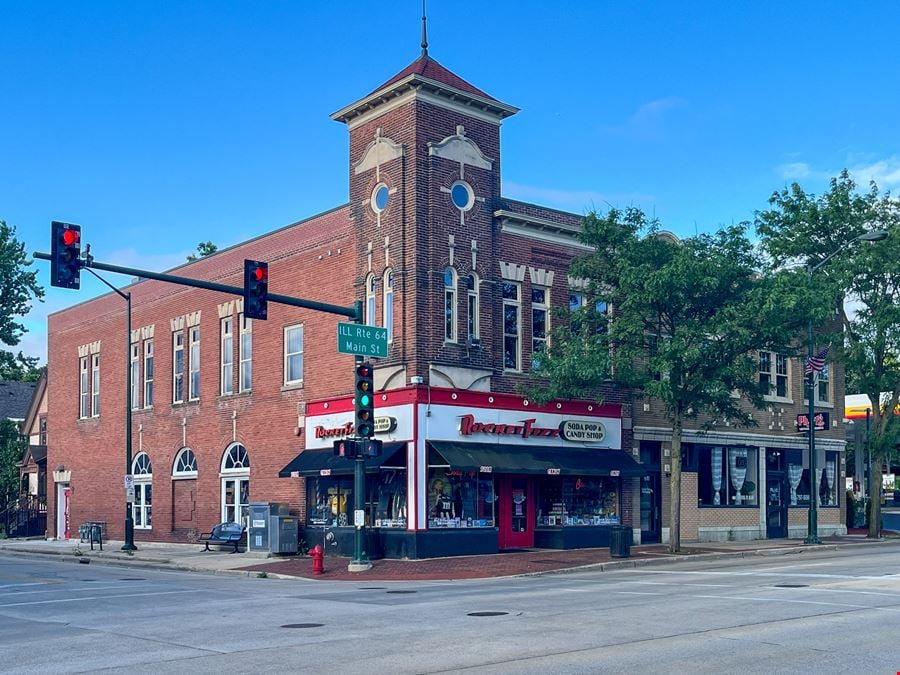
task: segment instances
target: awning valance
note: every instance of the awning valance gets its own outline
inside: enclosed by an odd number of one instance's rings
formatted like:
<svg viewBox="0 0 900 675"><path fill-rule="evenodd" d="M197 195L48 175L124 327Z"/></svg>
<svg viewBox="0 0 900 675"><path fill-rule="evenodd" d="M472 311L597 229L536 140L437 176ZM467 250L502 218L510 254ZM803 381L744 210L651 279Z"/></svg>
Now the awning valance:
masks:
<svg viewBox="0 0 900 675"><path fill-rule="evenodd" d="M549 446L527 446L433 441L428 444L451 468L463 471L480 471L486 468L493 473L561 475L582 476L644 476L646 472L643 467L624 451L618 450L591 448L565 448ZM428 464L439 464L438 458L431 457Z"/></svg>
<svg viewBox="0 0 900 675"><path fill-rule="evenodd" d="M329 470L331 475L353 475L355 461L339 456L335 456L332 449L308 449L299 454L278 473L279 477L289 477L295 472L301 476L315 476L320 475L322 470ZM382 467L391 468L405 467L406 463L405 453L407 444L403 442L396 443L385 443L380 457L365 457L365 469L368 474L379 471Z"/></svg>

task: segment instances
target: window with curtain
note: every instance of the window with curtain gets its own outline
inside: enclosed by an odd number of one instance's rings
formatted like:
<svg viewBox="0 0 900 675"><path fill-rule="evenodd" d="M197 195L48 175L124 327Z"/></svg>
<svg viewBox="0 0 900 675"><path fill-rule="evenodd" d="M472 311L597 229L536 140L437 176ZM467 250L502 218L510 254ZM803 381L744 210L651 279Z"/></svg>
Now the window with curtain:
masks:
<svg viewBox="0 0 900 675"><path fill-rule="evenodd" d="M691 451L696 457L698 476L698 503L702 506L758 506L758 449L754 447L734 446L712 446L694 445Z"/></svg>

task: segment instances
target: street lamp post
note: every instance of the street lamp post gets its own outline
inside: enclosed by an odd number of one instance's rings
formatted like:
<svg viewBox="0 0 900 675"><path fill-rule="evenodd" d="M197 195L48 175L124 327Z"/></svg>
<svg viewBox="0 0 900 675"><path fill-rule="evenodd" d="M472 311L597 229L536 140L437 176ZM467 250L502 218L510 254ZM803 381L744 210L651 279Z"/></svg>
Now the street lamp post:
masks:
<svg viewBox="0 0 900 675"><path fill-rule="evenodd" d="M806 383L808 403L808 414L810 490L810 499L808 513L808 525L807 534L804 544L821 544L818 534L817 512L819 489L816 472L817 464L815 441L815 424L814 420L815 410L814 396L815 392L815 370L810 370ZM872 230L847 241L817 264L807 266L808 275L811 282L813 274L846 248L859 241L879 241L885 239L889 234L884 230ZM815 344L814 339L814 329L811 317L808 323L808 358L810 363L814 357Z"/></svg>

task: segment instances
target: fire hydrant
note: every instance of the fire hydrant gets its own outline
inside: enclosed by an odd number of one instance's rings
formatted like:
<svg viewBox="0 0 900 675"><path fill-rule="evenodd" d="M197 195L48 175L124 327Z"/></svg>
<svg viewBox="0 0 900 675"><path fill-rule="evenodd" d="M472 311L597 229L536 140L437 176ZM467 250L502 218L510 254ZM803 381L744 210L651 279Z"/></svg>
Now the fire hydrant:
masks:
<svg viewBox="0 0 900 675"><path fill-rule="evenodd" d="M320 575L324 573L324 550L321 545L318 544L308 552L313 561L313 575Z"/></svg>

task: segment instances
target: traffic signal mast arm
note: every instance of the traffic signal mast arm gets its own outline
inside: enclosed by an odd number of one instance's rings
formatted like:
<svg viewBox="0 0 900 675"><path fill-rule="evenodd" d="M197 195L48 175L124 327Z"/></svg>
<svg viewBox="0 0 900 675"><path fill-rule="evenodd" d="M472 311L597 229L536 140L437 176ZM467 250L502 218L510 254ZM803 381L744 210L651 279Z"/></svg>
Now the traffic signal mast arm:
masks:
<svg viewBox="0 0 900 675"><path fill-rule="evenodd" d="M240 296L244 296L244 288L162 273L152 272L145 270L98 262L93 260L81 259L79 263L81 267L89 267L104 271L183 285ZM356 321L360 320L362 309L362 303L358 302L350 307L346 307L288 296L278 294L268 293L266 298L271 302L344 316ZM37 259L51 260L51 255L41 252L34 252L33 257Z"/></svg>

